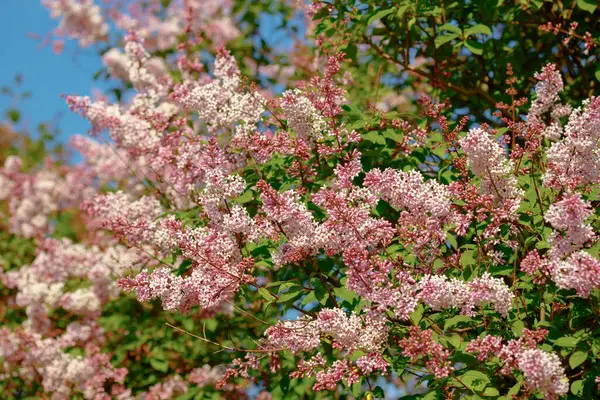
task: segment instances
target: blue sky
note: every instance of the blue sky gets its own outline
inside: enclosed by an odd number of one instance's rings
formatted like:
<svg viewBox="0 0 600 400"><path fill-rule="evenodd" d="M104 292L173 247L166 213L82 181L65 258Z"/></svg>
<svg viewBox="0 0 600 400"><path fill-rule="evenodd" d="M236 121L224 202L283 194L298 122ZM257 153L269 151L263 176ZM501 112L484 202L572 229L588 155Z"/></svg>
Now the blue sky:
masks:
<svg viewBox="0 0 600 400"><path fill-rule="evenodd" d="M92 81L93 74L102 67L99 56L93 48L83 51L73 51L77 47L72 42L61 55L54 54L50 46L40 47L42 40L57 26L57 21L50 19L49 14L38 0L8 0L3 2L1 9L3 18L0 27L0 86L10 84L18 73L23 74L23 90L32 91L32 97L22 102L20 107L28 127L33 128L40 122L51 120L60 114L59 125L61 132L59 140L64 141L73 134L87 132L89 125L84 119L69 111L61 94L75 94L84 95L91 94L93 88L100 86ZM11 101L5 96L0 96L0 110L5 110ZM29 38L28 33L39 35L41 39Z"/></svg>

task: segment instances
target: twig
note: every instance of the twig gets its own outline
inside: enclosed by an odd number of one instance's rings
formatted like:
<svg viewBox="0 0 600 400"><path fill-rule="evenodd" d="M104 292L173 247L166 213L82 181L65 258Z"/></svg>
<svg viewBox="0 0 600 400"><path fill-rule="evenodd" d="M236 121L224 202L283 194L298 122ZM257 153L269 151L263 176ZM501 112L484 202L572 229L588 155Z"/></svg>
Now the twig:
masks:
<svg viewBox="0 0 600 400"><path fill-rule="evenodd" d="M226 350L242 352L251 353L268 353L277 352L281 351L288 350L287 348L269 349L244 349L226 346L210 340L204 337L201 337L169 323L164 324L175 330L200 340L207 343L212 344L223 349L220 351Z"/></svg>

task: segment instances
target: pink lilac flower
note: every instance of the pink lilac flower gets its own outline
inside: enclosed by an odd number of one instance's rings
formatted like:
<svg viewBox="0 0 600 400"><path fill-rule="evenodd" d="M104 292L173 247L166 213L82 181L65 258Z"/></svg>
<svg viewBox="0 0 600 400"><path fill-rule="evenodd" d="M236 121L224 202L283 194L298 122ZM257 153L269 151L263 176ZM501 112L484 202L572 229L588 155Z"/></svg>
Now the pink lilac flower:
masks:
<svg viewBox="0 0 600 400"><path fill-rule="evenodd" d="M383 357L379 352L373 352L361 357L356 361L356 365L360 368L361 372L366 375L378 371L385 373L389 364Z"/></svg>
<svg viewBox="0 0 600 400"><path fill-rule="evenodd" d="M94 43L101 41L106 40L108 33L109 27L102 15L100 7L95 4L93 0L43 0L42 4L49 9L51 17L55 19L61 18L60 25L56 28L55 33L60 36L67 36L78 40L80 45L85 48Z"/></svg>
<svg viewBox="0 0 600 400"><path fill-rule="evenodd" d="M364 351L369 353L379 351L387 339L388 329L382 314L369 314L362 316L352 313L348 316L343 309L335 308L333 309L324 309L319 312L315 321L304 318L294 321L280 322L267 330L265 334L268 338L269 344L276 348L289 348L293 352L308 351L319 346L321 335L327 335L333 339L333 346L350 354L358 350Z"/></svg>
<svg viewBox="0 0 600 400"><path fill-rule="evenodd" d="M321 353L319 352L313 357L309 359L305 360L300 360L297 365L295 371L290 374L290 378L300 378L312 376L316 374L317 370L326 367L326 362Z"/></svg>
<svg viewBox="0 0 600 400"><path fill-rule="evenodd" d="M526 386L531 390L538 391L544 394L545 400L554 400L565 394L569 391L569 383L559 358L555 353L550 353L537 349L528 349L519 355L517 363L518 367L524 374Z"/></svg>
<svg viewBox="0 0 600 400"><path fill-rule="evenodd" d="M589 297L590 293L594 289L600 288L600 262L588 253L583 251L579 251L570 255L565 261L556 261L552 263L552 278L559 288L576 290L578 296L585 298Z"/></svg>
<svg viewBox="0 0 600 400"><path fill-rule="evenodd" d="M389 261L383 260L376 256L370 257L368 251L356 248L350 248L343 252L344 263L348 267L346 287L374 303L374 310L382 312L389 309L393 310L396 317L407 321L419 302L416 293L415 280L407 273L403 271L396 272L395 283L388 276L391 271L392 265Z"/></svg>
<svg viewBox="0 0 600 400"><path fill-rule="evenodd" d="M550 237L549 242L552 247L549 252L549 258L552 260L561 258L565 255L581 248L584 244L593 240L596 236L591 226L584 221L593 213L589 203L583 200L579 194L571 194L550 206L544 217L547 222L550 223L555 230Z"/></svg>
<svg viewBox="0 0 600 400"><path fill-rule="evenodd" d="M67 103L72 110L78 113L91 122L93 133L98 134L106 130L108 130L111 137L115 142L118 147L122 147L128 149L138 149L144 151L148 151L154 148L160 141L161 133L154 129L149 121L132 112L123 110L117 105L109 105L102 101L92 102L89 97L67 96ZM145 103L137 105L147 110L154 108L146 101Z"/></svg>
<svg viewBox="0 0 600 400"><path fill-rule="evenodd" d="M314 322L305 318L295 321L278 321L276 325L269 328L265 331L265 335L269 338L269 343L275 348L286 348L295 353L312 350L320 345L320 337L319 332L316 327Z"/></svg>
<svg viewBox="0 0 600 400"><path fill-rule="evenodd" d="M316 254L319 248L321 248L326 236L326 232L320 229L313 217L304 204L300 203L298 194L291 190L281 193L277 192L264 181L260 181L257 185L257 187L261 193L260 198L263 204L262 208L265 212L269 220L273 222L285 236L287 240L279 249L279 255L275 257L276 265L300 260L308 256Z"/></svg>
<svg viewBox="0 0 600 400"><path fill-rule="evenodd" d="M347 385L350 386L359 380L359 374L353 370L349 360L336 360L330 368L320 371L316 375L316 381L312 388L313 390L318 391L324 390L335 391L338 382L344 379Z"/></svg>
<svg viewBox="0 0 600 400"><path fill-rule="evenodd" d="M242 90L240 74L236 61L227 50L221 50L216 57L214 68L214 78L207 77L204 82L187 81L179 85L171 95L171 99L188 109L198 112L198 117L212 128L231 127L234 123L243 122L250 124L257 124L263 111L262 96L256 93L244 93Z"/></svg>
<svg viewBox="0 0 600 400"><path fill-rule="evenodd" d="M588 217L592 214L592 210L590 206L586 201L582 200L580 194L572 194L574 195L569 195L560 201L552 204L544 216L545 220L551 224L554 228L559 230L580 229Z"/></svg>
<svg viewBox="0 0 600 400"><path fill-rule="evenodd" d="M480 128L474 128L469 131L466 137L459 140L460 146L467 156L467 163L474 175L480 178L481 182L481 193L490 195L497 200L504 200L514 198L519 198L523 195L522 191L518 188L516 178L512 173L514 168L512 161L507 158L504 148L485 131Z"/></svg>
<svg viewBox="0 0 600 400"><path fill-rule="evenodd" d="M188 389L188 385L182 377L178 375L174 375L168 377L162 382L156 384L152 386L144 396L144 400L160 400L172 398L182 394L187 393Z"/></svg>
<svg viewBox="0 0 600 400"><path fill-rule="evenodd" d="M103 144L90 138L79 135L73 135L69 141L69 145L81 153L84 158L87 165L93 172L101 184L106 184L112 182L120 182L130 177L132 172L127 168L136 168L135 161L131 159L127 152L121 149L116 149L108 144Z"/></svg>
<svg viewBox="0 0 600 400"><path fill-rule="evenodd" d="M347 351L351 353L359 349L369 352L378 351L387 339L388 328L387 328L384 317L380 314L375 315L367 314L361 318L353 312L349 317L342 309L336 308L332 309L325 309L319 312L315 325L319 332L332 335L334 342L333 346Z"/></svg>
<svg viewBox="0 0 600 400"><path fill-rule="evenodd" d="M290 378L301 378L315 376L316 381L312 388L313 390L318 391L327 390L332 391L336 389L339 382L343 380L346 385L350 386L358 381L361 374L368 374L372 371L380 368L384 372L388 365L386 361L378 354L373 353L359 358L356 362L356 368L352 362L347 359L337 360L329 368L321 353L308 360L301 360L298 364L296 370L290 374Z"/></svg>
<svg viewBox="0 0 600 400"><path fill-rule="evenodd" d="M492 357L497 356L502 349L503 349L502 338L492 335L488 335L484 337L479 337L469 342L466 348L466 351L472 353L478 353L477 357L479 361L485 361Z"/></svg>
<svg viewBox="0 0 600 400"><path fill-rule="evenodd" d="M164 98L166 95L164 83L169 81L166 67L162 59L155 57L151 58L149 54L143 46L136 33L132 32L126 36L125 49L125 54L127 58L127 62L125 66L127 71L128 79L138 93L147 93L155 102L160 94ZM164 77L162 83L159 79Z"/></svg>
<svg viewBox="0 0 600 400"><path fill-rule="evenodd" d="M6 159L4 167L0 169L0 200L7 200L9 212L8 220L10 232L26 237L39 237L52 231L52 220L58 211L74 207L82 201L90 198L96 191L91 185L93 176L92 172L80 166L60 168L49 159L45 163L44 168L38 171L26 173L20 171L21 162L20 158L13 156Z"/></svg>
<svg viewBox="0 0 600 400"><path fill-rule="evenodd" d="M327 125L324 119L317 111L308 98L304 96L300 90L296 89L283 92L281 100L281 104L290 127L298 137L307 140L311 139L316 140L320 139L323 135L323 131L327 129Z"/></svg>
<svg viewBox="0 0 600 400"><path fill-rule="evenodd" d="M173 266L160 266L149 274L144 271L136 277L122 279L119 283L125 290L135 290L138 298L144 301L161 297L164 309L188 312L193 306L198 306L205 312L213 312L222 311L225 300L230 300L241 284L254 282L254 278L246 273L254 267L254 261L251 257L243 258L234 235L215 227L207 227L189 228L173 218L163 218L157 223L159 235L150 235L147 239L150 243L154 242L158 247L169 246L163 250L178 248L184 258L192 261L190 272L184 277L176 275L173 271Z"/></svg>
<svg viewBox="0 0 600 400"><path fill-rule="evenodd" d="M101 301L93 290L89 288L79 289L72 292L65 293L60 299L58 303L64 310L69 311L75 314L88 315L100 314L102 310L102 305Z"/></svg>
<svg viewBox="0 0 600 400"><path fill-rule="evenodd" d="M352 186L348 189L338 191L324 188L312 196L313 202L323 208L327 213L328 218L317 228L323 239L322 246L328 255L337 254L350 247L372 248L380 245L387 246L394 235L394 231L390 222L382 218L375 218L370 215L370 210L376 203L376 196L367 190Z"/></svg>
<svg viewBox="0 0 600 400"><path fill-rule="evenodd" d="M512 300L515 296L501 278L494 278L489 273L485 273L479 278L475 278L473 281L466 283L460 281L455 278L449 279L443 275L426 275L418 284L419 293L418 298L434 310L438 310L451 307L461 308L461 312L466 315L474 315L473 307L482 305L488 302L492 304L495 310L503 316L506 317L512 306Z"/></svg>
<svg viewBox="0 0 600 400"><path fill-rule="evenodd" d="M451 222L453 215L451 208L450 194L446 187L433 180L425 181L422 175L416 171L406 172L390 169L384 171L374 170L368 172L364 180L364 185L401 212L397 227L399 235L406 243L414 245L417 250L426 246L431 246L435 247L445 241L446 234L444 228L447 223Z"/></svg>
<svg viewBox="0 0 600 400"><path fill-rule="evenodd" d="M550 268L549 263L547 259L540 256L539 252L536 250L531 250L521 262L520 267L522 271L534 278L534 282L539 283L545 282L546 278L550 273Z"/></svg>
<svg viewBox="0 0 600 400"><path fill-rule="evenodd" d="M470 298L463 310L471 305L480 306L484 303L489 302L493 304L494 309L504 317L508 317L508 312L512 307L512 301L514 297L514 294L501 278L495 278L486 272L482 276L471 281L467 285L469 288L469 296Z"/></svg>
<svg viewBox="0 0 600 400"><path fill-rule="evenodd" d="M544 131L544 136L553 139L559 139L562 133L562 126L559 119L560 117L569 115L571 111L570 107L556 103L560 100L558 95L563 89L563 83L561 75L554 64L547 64L540 73L536 73L535 77L538 81L535 88L537 97L532 103L527 116L527 123L531 125L541 124L545 126ZM543 115L552 110L551 114L552 118L550 124L546 127L542 119Z"/></svg>
<svg viewBox="0 0 600 400"><path fill-rule="evenodd" d="M431 330L422 330L416 326L409 327L409 336L400 340L399 344L402 349L402 354L414 361L419 358L425 357L425 367L437 378L442 378L446 377L454 370L448 358L451 353L441 345L433 340Z"/></svg>
<svg viewBox="0 0 600 400"><path fill-rule="evenodd" d="M15 300L17 306L25 309L28 317L25 325L36 329L41 333L46 333L50 323L48 312L59 307L87 317L97 317L103 305L119 293L113 280L137 263L140 258L136 251L120 246L110 246L102 250L95 246L87 247L81 244L73 244L69 239L46 239L40 243L36 257L32 263L0 275L4 285L17 290ZM66 291L66 284L71 278L85 279L92 284L87 288L81 288L74 291Z"/></svg>
<svg viewBox="0 0 600 400"><path fill-rule="evenodd" d="M521 338L511 340L506 344L502 344L501 338L489 335L484 337L478 337L467 344L466 351L473 353L478 353L477 359L483 362L495 357L499 359L501 363L500 373L507 375L516 370L520 370L525 375L527 387L531 390L540 391L549 399L558 399L559 395L564 394L568 388L568 381L564 374L564 370L557 355L553 353L548 353L536 348L537 343L543 341L549 331L542 329L535 331L524 329Z"/></svg>
<svg viewBox="0 0 600 400"><path fill-rule="evenodd" d="M547 170L543 177L545 186L555 189L573 189L581 185L599 182L600 160L597 156L598 148L598 141L600 137L600 97L593 97L583 102L583 106L574 110L569 116L569 120L564 130L564 138L557 142L553 143L547 151Z"/></svg>
<svg viewBox="0 0 600 400"><path fill-rule="evenodd" d="M138 244L149 241L153 231L149 228L153 225L153 220L161 214L163 210L158 200L152 197L145 196L136 201L132 196L120 191L116 192L96 196L93 200L83 204L82 207L89 215L97 220L103 227L112 231L116 234L127 239L133 244Z"/></svg>
<svg viewBox="0 0 600 400"><path fill-rule="evenodd" d="M36 380L41 384L45 392L52 394L53 398L70 398L79 394L88 399L106 398L106 391L119 387L123 384L127 372L126 368L114 368L110 362L111 355L107 353L101 353L98 346L89 342L90 338L84 339L82 345L84 351L83 355L76 355L65 352L67 347L74 344L72 328L64 334L70 338L59 337L55 338L42 338L40 334L27 330L18 329L12 332L7 328L1 328L0 332L4 339L0 344L0 354L6 366L11 367L17 372L17 376L27 382L32 382Z"/></svg>

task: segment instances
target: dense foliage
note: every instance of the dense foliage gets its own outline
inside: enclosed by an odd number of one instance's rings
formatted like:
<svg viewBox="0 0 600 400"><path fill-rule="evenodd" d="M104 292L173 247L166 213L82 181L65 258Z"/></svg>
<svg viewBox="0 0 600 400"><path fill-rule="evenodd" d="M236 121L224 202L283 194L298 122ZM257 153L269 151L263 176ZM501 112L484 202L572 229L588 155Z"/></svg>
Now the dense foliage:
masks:
<svg viewBox="0 0 600 400"><path fill-rule="evenodd" d="M18 108L8 109L0 137L1 271L0 386L3 398L100 399L308 398L545 399L598 397L600 342L600 212L600 97L594 97L600 85L600 14L596 0L355 1L134 0L120 1L42 0L59 24L51 43L57 53L76 45L98 51L106 68L95 75L113 88L95 96L67 96L69 108L91 122L89 136L73 135L67 146L81 154L82 162L69 162L62 146L54 147L53 130L43 124L35 140L21 132Z"/></svg>

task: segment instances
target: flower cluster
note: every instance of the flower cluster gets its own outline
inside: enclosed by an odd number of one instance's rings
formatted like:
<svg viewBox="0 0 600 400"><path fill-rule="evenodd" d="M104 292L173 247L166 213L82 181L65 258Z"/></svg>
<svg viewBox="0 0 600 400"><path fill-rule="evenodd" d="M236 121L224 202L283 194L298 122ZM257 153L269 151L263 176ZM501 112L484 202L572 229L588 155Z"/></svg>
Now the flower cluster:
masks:
<svg viewBox="0 0 600 400"><path fill-rule="evenodd" d="M418 284L418 298L434 310L438 310L451 307L461 308L461 312L466 315L475 316L473 308L488 302L492 303L496 311L503 316L506 317L512 306L512 302L514 295L506 284L499 278L493 278L489 273L485 273L481 278L477 278L468 283L464 283L454 278L450 280L444 275L426 275Z"/></svg>
<svg viewBox="0 0 600 400"><path fill-rule="evenodd" d="M337 308L333 309L322 309L315 320L311 320L304 318L294 321L278 322L278 324L266 330L265 334L268 338L269 343L276 348L286 348L294 352L309 351L319 346L321 337L330 337L334 348L350 353L360 350L369 353L380 351L387 338L387 328L381 315L368 315L360 316L353 313L349 316L342 309Z"/></svg>
<svg viewBox="0 0 600 400"><path fill-rule="evenodd" d="M518 187L516 177L511 173L514 167L512 161L507 158L504 147L496 141L487 132L480 128L474 128L469 131L466 137L460 139L459 143L467 158L467 163L474 175L480 178L481 182L481 191L483 194L490 195L498 201L518 200L523 194ZM517 202L512 206L518 206Z"/></svg>
<svg viewBox="0 0 600 400"><path fill-rule="evenodd" d="M538 349L528 349L519 355L518 360L518 368L523 372L528 388L532 390L544 393L547 400L556 399L560 396L568 392L569 385L559 358L555 353L548 353Z"/></svg>
<svg viewBox="0 0 600 400"><path fill-rule="evenodd" d="M572 112L569 106L558 103L559 99L559 94L563 89L563 85L562 76L554 64L548 64L541 72L535 74L535 78L539 81L536 85L536 91L537 97L533 102L529 110L527 117L528 124L533 125L542 125L544 128L544 136L551 139L559 139L562 133L562 125L559 118L567 116ZM550 112L551 118L550 124L546 125L543 121L544 114Z"/></svg>
<svg viewBox="0 0 600 400"><path fill-rule="evenodd" d="M59 307L76 314L97 317L105 303L119 294L114 279L122 275L140 260L140 256L136 250L117 245L102 250L96 246L90 247L72 243L67 239L58 240L46 239L41 246L41 250L32 263L2 275L3 285L17 290L15 301L18 306L27 309L28 320L25 325L40 333L47 333L51 326L48 312ZM69 291L65 286L71 278L84 278L91 286Z"/></svg>
<svg viewBox="0 0 600 400"><path fill-rule="evenodd" d="M418 327L414 326L409 329L409 334L407 338L402 338L399 342L403 355L413 360L424 357L426 358L425 366L435 377L440 378L447 377L454 370L449 360L450 352L441 345L433 340L431 330L422 330Z"/></svg>
<svg viewBox="0 0 600 400"><path fill-rule="evenodd" d="M582 248L585 243L589 242L595 238L595 234L592 227L585 222L592 213L592 209L586 201L582 200L579 194L567 195L564 199L563 199L551 205L544 217L547 222L555 229L550 237L549 242L552 246L549 255L551 259L559 259L575 250Z"/></svg>
<svg viewBox="0 0 600 400"><path fill-rule="evenodd" d="M300 90L296 89L292 91L287 91L282 94L281 104L290 127L298 137L306 140L310 139L317 140L323 136L322 132L327 129L327 125L323 117L317 111L308 98L302 94Z"/></svg>
<svg viewBox="0 0 600 400"><path fill-rule="evenodd" d="M41 236L52 231L52 221L59 211L77 206L82 201L89 199L96 192L89 184L95 176L91 171L77 167L68 169L64 174L48 160L46 168L32 173L21 172L22 160L16 156L11 156L6 159L4 167L0 169L0 200L8 201L10 229L12 233L26 237L32 237Z"/></svg>
<svg viewBox="0 0 600 400"><path fill-rule="evenodd" d="M478 353L478 359L484 361L494 357L498 358L502 365L501 373L510 374L512 370L518 370L523 373L528 389L542 392L547 400L557 399L568 392L569 385L559 358L557 354L544 351L536 348L536 344L544 339L547 334L545 330L532 331L525 329L520 339L512 339L506 344L502 344L501 338L489 335L484 337L479 337L467 344L467 352Z"/></svg>
<svg viewBox="0 0 600 400"><path fill-rule="evenodd" d="M388 169L384 171L376 170L369 171L366 175L364 185L394 207L400 210L400 216L397 227L399 235L406 244L412 244L417 250L426 246L436 247L446 239L445 226L453 221L449 190L445 186L434 180L425 181L423 175L416 171L406 172Z"/></svg>
<svg viewBox="0 0 600 400"><path fill-rule="evenodd" d="M599 179L600 162L597 156L600 127L600 97L593 97L583 102L583 107L577 108L569 115L569 120L564 129L564 137L558 141L553 143L547 151L547 171L543 178L546 186L556 189L573 189L586 184L598 183Z"/></svg>
<svg viewBox="0 0 600 400"><path fill-rule="evenodd" d="M199 118L207 124L210 129L231 128L235 122L244 122L248 124L257 124L264 110L262 96L256 93L242 91L242 82L239 69L235 60L228 51L223 49L218 53L214 65L213 77L206 76L200 81L187 81L176 87L170 97L174 101L187 109L197 112Z"/></svg>
<svg viewBox="0 0 600 400"><path fill-rule="evenodd" d="M110 362L110 355L101 352L97 344L97 337L103 338L98 326L73 324L69 325L65 333L55 338L44 338L39 334L29 330L22 330L13 332L4 327L0 329L3 339L0 345L0 356L4 360L5 366L17 366L18 377L27 381L34 381L41 377L40 381L45 392L52 394L53 398L69 398L79 392L87 399L96 399L105 398L111 394L128 394L123 385L127 369L113 367ZM67 353L66 348L77 345L85 349L85 355L75 355Z"/></svg>
<svg viewBox="0 0 600 400"><path fill-rule="evenodd" d="M43 0L42 4L49 9L51 17L55 19L61 18L60 25L56 28L55 33L60 36L67 36L78 40L81 47L87 47L91 44L107 39L109 27L102 15L100 7L95 4L93 0Z"/></svg>

